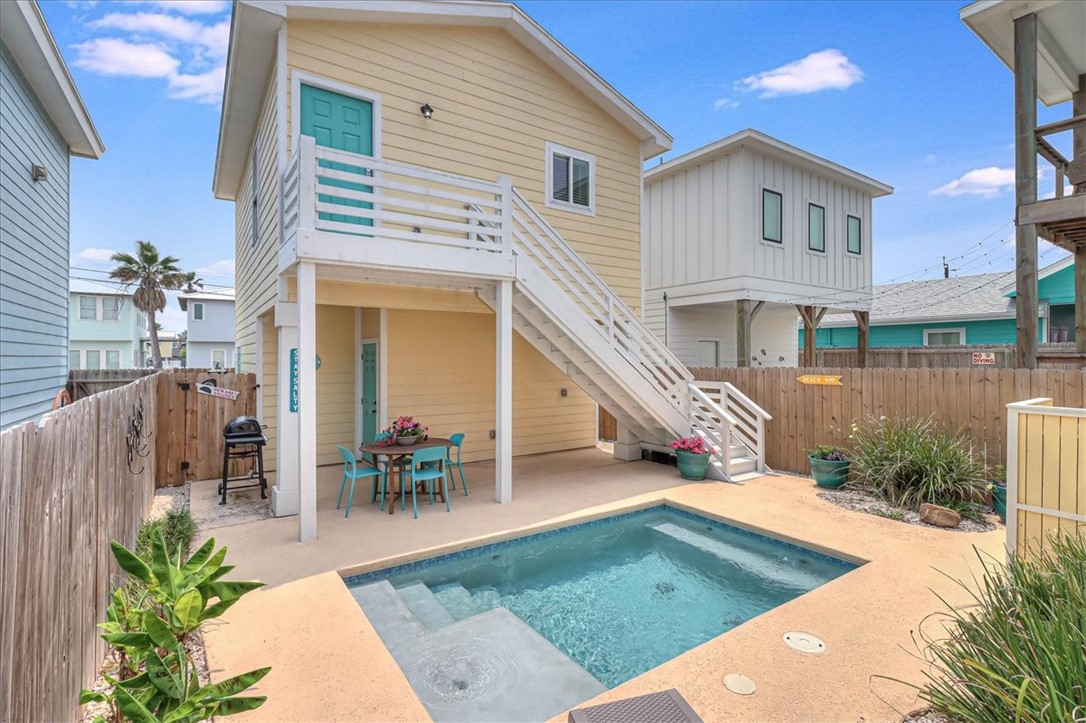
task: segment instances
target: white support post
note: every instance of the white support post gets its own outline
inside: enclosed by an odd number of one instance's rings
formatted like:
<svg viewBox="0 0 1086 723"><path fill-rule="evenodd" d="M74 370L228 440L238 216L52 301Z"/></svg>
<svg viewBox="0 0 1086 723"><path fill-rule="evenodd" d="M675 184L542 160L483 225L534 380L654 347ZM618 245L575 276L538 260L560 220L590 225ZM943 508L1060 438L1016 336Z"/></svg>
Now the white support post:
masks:
<svg viewBox="0 0 1086 723"><path fill-rule="evenodd" d="M1005 465L1006 483L1006 544L1008 556L1012 557L1016 555L1018 525L1018 468L1019 446L1018 434L1019 424L1019 412L1018 405L1012 403L1007 405L1006 467Z"/></svg>
<svg viewBox="0 0 1086 723"><path fill-rule="evenodd" d="M298 439L298 413L292 407L291 400L293 389L291 374L291 350L298 347L297 304L280 300L276 305L274 314L278 335L278 371L276 469L276 482L272 490L272 511L276 518L298 514L299 504L298 484L299 476L297 446L294 441Z"/></svg>
<svg viewBox="0 0 1086 723"><path fill-rule="evenodd" d="M636 461L642 459L642 452L639 438L623 425L618 424L616 428L616 439L613 445L613 455L615 459L623 461Z"/></svg>
<svg viewBox="0 0 1086 723"><path fill-rule="evenodd" d="M316 375L316 267L313 263L303 262L298 265L297 277L298 321L298 351L297 366L298 388L298 438L299 496L299 537L302 542L317 538L316 515L316 435L317 419L316 398L317 394Z"/></svg>
<svg viewBox="0 0 1086 723"><path fill-rule="evenodd" d="M511 176L500 176L497 181L501 189L501 235L502 253L511 254L513 246L513 185Z"/></svg>
<svg viewBox="0 0 1086 723"><path fill-rule="evenodd" d="M316 191L316 179L317 165L315 155L315 138L303 134L299 137L298 192L299 196L298 225L299 230L310 230L315 229L317 196Z"/></svg>
<svg viewBox="0 0 1086 723"><path fill-rule="evenodd" d="M512 501L512 344L513 340L512 317L513 284L511 280L503 280L496 283L496 406L495 429L496 436L495 455L495 493L497 502L506 503Z"/></svg>

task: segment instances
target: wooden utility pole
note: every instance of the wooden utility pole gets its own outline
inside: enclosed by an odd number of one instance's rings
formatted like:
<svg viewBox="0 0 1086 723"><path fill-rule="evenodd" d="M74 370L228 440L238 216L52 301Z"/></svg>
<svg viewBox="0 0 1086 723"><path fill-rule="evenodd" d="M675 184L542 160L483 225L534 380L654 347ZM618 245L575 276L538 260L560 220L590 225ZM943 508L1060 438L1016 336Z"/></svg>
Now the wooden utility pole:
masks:
<svg viewBox="0 0 1086 723"><path fill-rule="evenodd" d="M854 310L853 312L857 325L857 367L866 369L869 344L869 322L870 312L866 311Z"/></svg>
<svg viewBox="0 0 1086 723"><path fill-rule="evenodd" d="M1086 354L1086 245L1079 244L1074 250L1074 294L1075 332L1076 352ZM1072 155L1072 163L1086 165L1086 126L1080 125L1073 128ZM1078 90L1072 94L1072 116L1079 117L1086 115L1086 73L1078 77ZM1086 183L1074 186L1071 193L1078 195L1086 194ZM1063 181L1057 176L1059 182Z"/></svg>
<svg viewBox="0 0 1086 723"><path fill-rule="evenodd" d="M738 299L737 304L737 367L749 367L751 361L753 348L751 326L755 318L764 305L764 301L755 302L748 299Z"/></svg>
<svg viewBox="0 0 1086 723"><path fill-rule="evenodd" d="M1015 133L1016 207L1016 278L1017 368L1036 368L1038 344L1037 234L1035 225L1017 223L1017 216L1023 206L1035 203L1037 199L1037 144L1035 131L1037 123L1037 55L1038 22L1036 14L1030 13L1014 20Z"/></svg>
<svg viewBox="0 0 1086 723"><path fill-rule="evenodd" d="M816 330L828 308L819 309L814 306L798 305L796 307L799 312L804 323L804 353L801 361L803 367L812 367L816 365L817 358L816 353Z"/></svg>

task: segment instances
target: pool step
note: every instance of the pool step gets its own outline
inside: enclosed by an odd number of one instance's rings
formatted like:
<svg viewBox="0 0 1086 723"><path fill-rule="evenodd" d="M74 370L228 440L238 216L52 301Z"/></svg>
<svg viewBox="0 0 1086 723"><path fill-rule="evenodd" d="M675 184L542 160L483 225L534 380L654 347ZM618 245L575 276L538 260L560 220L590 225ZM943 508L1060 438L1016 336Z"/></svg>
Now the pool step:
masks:
<svg viewBox="0 0 1086 723"><path fill-rule="evenodd" d="M425 634L428 629L411 610L390 583L386 581L379 582L349 589L352 595L360 605L381 639L393 654L406 643Z"/></svg>
<svg viewBox="0 0 1086 723"><path fill-rule="evenodd" d="M496 608L501 607L501 597L497 590L489 588L483 588L472 594L473 599L482 612L488 611Z"/></svg>
<svg viewBox="0 0 1086 723"><path fill-rule="evenodd" d="M819 586L825 581L817 575L786 564L776 559L699 533L671 523L658 523L648 527L673 539L710 554L721 560L731 563L749 573L764 578L792 587L802 587L809 590Z"/></svg>
<svg viewBox="0 0 1086 723"><path fill-rule="evenodd" d="M468 590L458 583L454 583L434 589L433 594L438 601L456 621L463 620L483 612L485 608L481 607Z"/></svg>
<svg viewBox="0 0 1086 723"><path fill-rule="evenodd" d="M396 590L397 594L416 617L427 629L434 630L450 624L454 622L454 618L425 584L419 582Z"/></svg>

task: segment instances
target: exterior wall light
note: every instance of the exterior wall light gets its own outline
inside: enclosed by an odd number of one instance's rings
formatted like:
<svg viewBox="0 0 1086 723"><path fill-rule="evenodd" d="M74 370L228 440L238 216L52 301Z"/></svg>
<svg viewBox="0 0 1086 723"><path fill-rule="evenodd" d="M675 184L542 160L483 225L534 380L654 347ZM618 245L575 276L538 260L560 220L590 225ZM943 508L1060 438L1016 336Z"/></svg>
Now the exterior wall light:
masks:
<svg viewBox="0 0 1086 723"><path fill-rule="evenodd" d="M420 108L420 112L427 121L432 117L434 110L428 103L424 103Z"/></svg>
<svg viewBox="0 0 1086 723"><path fill-rule="evenodd" d="M36 164L32 166L32 180L35 182L48 180L48 172L45 166Z"/></svg>

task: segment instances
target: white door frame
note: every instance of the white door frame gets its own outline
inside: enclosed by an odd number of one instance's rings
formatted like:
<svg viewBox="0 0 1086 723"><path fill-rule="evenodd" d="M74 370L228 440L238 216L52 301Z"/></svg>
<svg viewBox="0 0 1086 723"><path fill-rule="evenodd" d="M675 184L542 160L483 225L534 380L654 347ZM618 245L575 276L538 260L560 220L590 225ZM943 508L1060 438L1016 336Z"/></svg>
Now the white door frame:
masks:
<svg viewBox="0 0 1086 723"><path fill-rule="evenodd" d="M355 413L354 435L356 451L361 445L363 433L363 376L362 359L363 345L370 343L377 344L377 432L381 431L385 417L385 406L387 402L387 380L385 372L387 359L385 351L385 341L387 337L387 318L385 309L379 309L380 319L378 337L362 337L362 308L355 307L354 382L355 398L360 400L354 405Z"/></svg>

